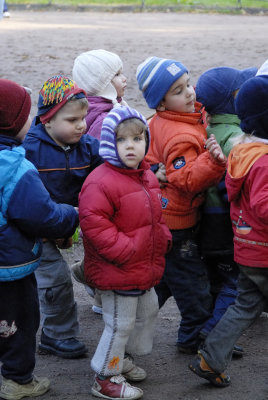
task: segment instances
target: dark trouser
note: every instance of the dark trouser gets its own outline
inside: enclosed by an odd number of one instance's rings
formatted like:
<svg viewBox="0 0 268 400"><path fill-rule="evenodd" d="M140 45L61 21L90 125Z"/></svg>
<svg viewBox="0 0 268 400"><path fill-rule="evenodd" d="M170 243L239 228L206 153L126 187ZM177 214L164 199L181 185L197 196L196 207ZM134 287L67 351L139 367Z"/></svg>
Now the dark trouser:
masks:
<svg viewBox="0 0 268 400"><path fill-rule="evenodd" d="M205 255L204 260L208 268L209 280L210 278L211 291L214 301L213 315L206 323L202 329L203 336L206 336L211 331L221 318L229 306L234 303L237 296L237 284L239 272L239 268L233 259L233 254L226 255L206 256Z"/></svg>
<svg viewBox="0 0 268 400"><path fill-rule="evenodd" d="M241 271L238 282L238 295L234 304L229 307L222 318L215 327L209 334L205 342L204 348L201 352L207 363L215 372L222 373L226 368L231 358L233 347L237 340L246 329L256 320L267 305L268 299L268 268L253 268L240 266Z"/></svg>
<svg viewBox="0 0 268 400"><path fill-rule="evenodd" d="M159 307L162 307L166 300L173 295L181 314L181 322L179 327L177 344L182 347L198 348L199 342L199 333L206 321L210 318L212 309L212 299L206 266L200 256L195 239L194 229L187 229L183 230L171 230L173 242L172 250L166 256L166 264L164 276L159 284L155 288L159 302Z"/></svg>
<svg viewBox="0 0 268 400"><path fill-rule="evenodd" d="M1 368L2 376L7 379L11 379L21 384L31 381L35 365L36 335L40 323L39 305L36 281L34 273L19 280L8 282L0 282L0 359L3 364Z"/></svg>

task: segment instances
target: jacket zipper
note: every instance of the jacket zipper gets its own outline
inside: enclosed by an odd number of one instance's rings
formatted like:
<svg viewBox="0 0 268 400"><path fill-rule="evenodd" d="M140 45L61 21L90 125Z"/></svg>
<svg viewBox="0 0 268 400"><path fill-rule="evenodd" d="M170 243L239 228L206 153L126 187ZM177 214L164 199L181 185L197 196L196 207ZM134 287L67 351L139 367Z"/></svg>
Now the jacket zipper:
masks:
<svg viewBox="0 0 268 400"><path fill-rule="evenodd" d="M153 257L154 259L153 253L155 245L155 236L153 218L153 211L152 206L151 197L149 193L146 189L144 184L143 183L142 181L141 184L142 182L142 187L145 193L148 197L151 211L151 218L153 229L153 246L151 258L151 264L153 264Z"/></svg>

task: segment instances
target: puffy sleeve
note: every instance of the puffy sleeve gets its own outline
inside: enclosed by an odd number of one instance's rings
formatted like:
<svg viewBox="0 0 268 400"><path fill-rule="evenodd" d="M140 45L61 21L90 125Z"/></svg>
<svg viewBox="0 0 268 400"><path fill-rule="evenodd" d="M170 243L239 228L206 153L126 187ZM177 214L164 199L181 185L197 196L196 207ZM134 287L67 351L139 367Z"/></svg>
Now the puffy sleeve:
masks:
<svg viewBox="0 0 268 400"><path fill-rule="evenodd" d="M24 174L17 183L10 198L7 210L8 219L16 224L22 231L31 236L55 238L62 237L69 237L74 233L79 221L77 212L72 206L65 204L58 204L51 200L50 195L43 184L37 170L31 169Z"/></svg>
<svg viewBox="0 0 268 400"><path fill-rule="evenodd" d="M84 184L79 197L79 212L80 224L83 234L84 240L88 241L95 248L98 253L108 261L119 265L124 263L134 255L134 243L132 239L124 233L118 230L117 226L113 222L113 217L117 206L113 201L104 186L99 183L92 183L89 176Z"/></svg>

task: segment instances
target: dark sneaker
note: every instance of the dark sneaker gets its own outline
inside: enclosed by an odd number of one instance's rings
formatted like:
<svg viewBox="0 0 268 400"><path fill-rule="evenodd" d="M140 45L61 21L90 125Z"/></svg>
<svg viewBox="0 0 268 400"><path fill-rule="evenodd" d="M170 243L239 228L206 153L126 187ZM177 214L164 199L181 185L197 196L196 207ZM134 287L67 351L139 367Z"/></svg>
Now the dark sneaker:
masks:
<svg viewBox="0 0 268 400"><path fill-rule="evenodd" d="M177 346L179 352L185 354L189 355L193 355L197 354L197 348L195 347L189 347Z"/></svg>
<svg viewBox="0 0 268 400"><path fill-rule="evenodd" d="M123 365L122 374L126 379L134 382L138 382L143 380L145 379L147 375L144 369L141 368L135 365L134 362L133 358L129 355L128 355L124 358L123 362Z"/></svg>
<svg viewBox="0 0 268 400"><path fill-rule="evenodd" d="M199 353L189 365L189 369L200 377L205 379L215 386L220 387L224 387L229 386L231 382L230 377L222 373L220 374L213 371L206 362L202 355Z"/></svg>
<svg viewBox="0 0 268 400"><path fill-rule="evenodd" d="M48 379L34 376L32 382L25 384L20 384L12 380L6 379L2 376L2 383L0 393L0 397L4 399L11 400L18 400L24 397L36 397L42 395L48 391L50 386L50 383Z"/></svg>
<svg viewBox="0 0 268 400"><path fill-rule="evenodd" d="M92 387L91 392L94 396L107 399L114 399L118 400L123 399L133 400L141 398L143 395L143 391L139 388L130 385L122 375L118 375L114 376L108 377L106 379L102 380L96 376L94 383Z"/></svg>
<svg viewBox="0 0 268 400"><path fill-rule="evenodd" d="M74 338L65 339L61 340L55 339L49 337L42 331L39 345L38 349L40 354L52 354L64 358L68 358L70 359L77 358L85 354L88 350L85 345Z"/></svg>

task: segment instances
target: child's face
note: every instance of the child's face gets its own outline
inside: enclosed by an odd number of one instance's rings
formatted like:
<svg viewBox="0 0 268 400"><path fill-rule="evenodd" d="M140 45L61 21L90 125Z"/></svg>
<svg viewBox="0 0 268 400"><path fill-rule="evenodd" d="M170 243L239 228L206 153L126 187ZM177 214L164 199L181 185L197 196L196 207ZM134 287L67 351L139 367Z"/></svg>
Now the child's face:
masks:
<svg viewBox="0 0 268 400"><path fill-rule="evenodd" d="M123 97L124 95L125 89L127 85L126 82L127 79L126 78L123 74L122 70L119 70L118 72L112 80L111 82L113 85L117 92L117 96L119 97Z"/></svg>
<svg viewBox="0 0 268 400"><path fill-rule="evenodd" d="M45 124L45 128L47 132L57 144L61 147L79 142L79 141L86 130L86 123L85 118L87 114L87 107L83 106L77 101L69 101L57 112L49 122Z"/></svg>
<svg viewBox="0 0 268 400"><path fill-rule="evenodd" d="M118 129L116 140L118 153L120 158L125 165L130 168L137 169L140 163L143 159L145 155L146 145L145 134L144 130L142 131L134 124L128 124L127 128L119 124Z"/></svg>
<svg viewBox="0 0 268 400"><path fill-rule="evenodd" d="M188 74L184 73L170 88L161 102L157 109L157 110L161 111L165 111L165 110L183 113L190 113L196 111L194 106L196 99L196 95L193 87L190 83L190 79Z"/></svg>

